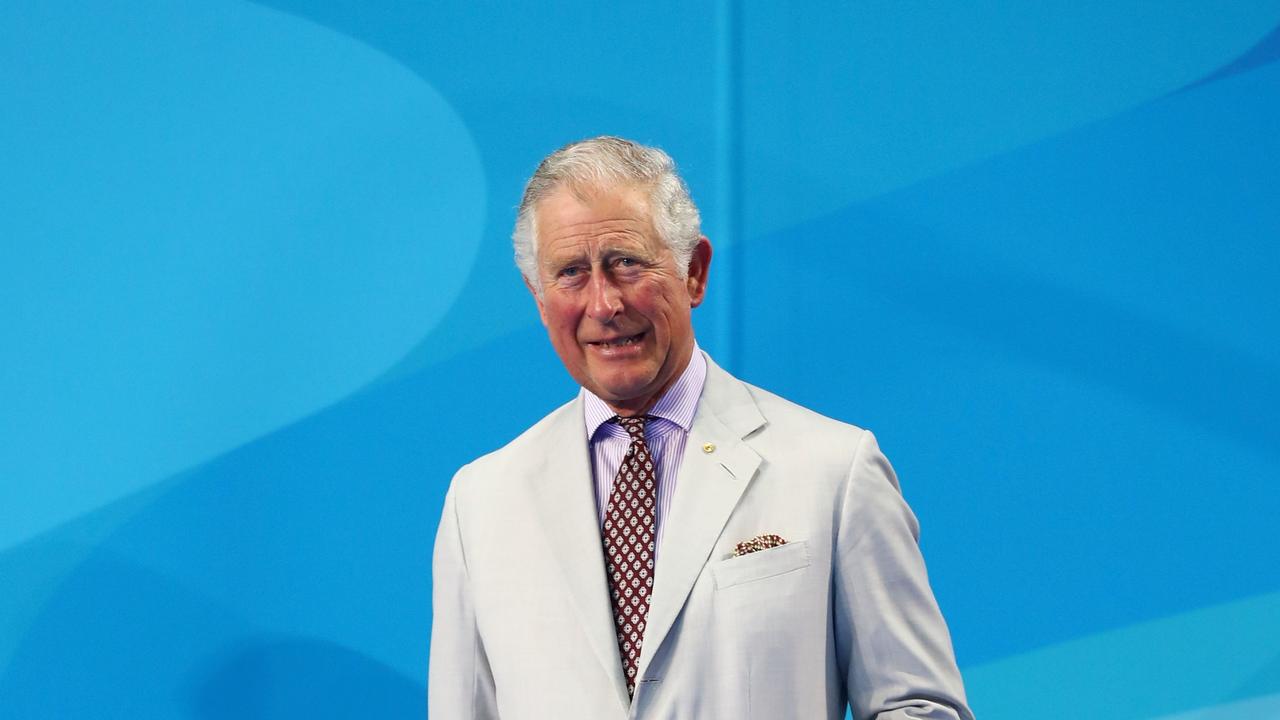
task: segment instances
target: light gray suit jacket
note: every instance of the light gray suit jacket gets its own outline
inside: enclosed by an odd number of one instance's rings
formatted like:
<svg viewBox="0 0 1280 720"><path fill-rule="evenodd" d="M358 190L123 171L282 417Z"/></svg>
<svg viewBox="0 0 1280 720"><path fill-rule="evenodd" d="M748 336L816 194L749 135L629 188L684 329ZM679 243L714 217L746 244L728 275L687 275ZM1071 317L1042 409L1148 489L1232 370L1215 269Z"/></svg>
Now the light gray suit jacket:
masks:
<svg viewBox="0 0 1280 720"><path fill-rule="evenodd" d="M487 718L546 720L699 719L815 720L843 718L847 701L858 719L971 718L943 619L932 594L918 547L916 520L901 497L893 471L870 432L826 418L734 378L709 361L706 383L693 423L658 559L634 702L628 702L613 624L580 399L562 406L506 446L460 469L447 495L435 545L429 707L432 720ZM787 545L733 558L735 543L768 533L782 535Z"/></svg>

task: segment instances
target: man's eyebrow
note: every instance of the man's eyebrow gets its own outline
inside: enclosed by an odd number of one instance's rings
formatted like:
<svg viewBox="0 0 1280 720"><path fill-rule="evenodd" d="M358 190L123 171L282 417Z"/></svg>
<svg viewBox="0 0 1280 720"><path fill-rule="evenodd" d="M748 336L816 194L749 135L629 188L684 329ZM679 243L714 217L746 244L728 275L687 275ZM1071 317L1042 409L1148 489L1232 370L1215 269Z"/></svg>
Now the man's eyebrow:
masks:
<svg viewBox="0 0 1280 720"><path fill-rule="evenodd" d="M580 254L546 258L539 264L540 272L557 275L565 269L576 266L584 266L589 267L591 263L589 259Z"/></svg>
<svg viewBox="0 0 1280 720"><path fill-rule="evenodd" d="M557 270L575 264L580 263L582 259L579 257L568 257L552 258L550 257L543 260L540 265L543 269L552 270Z"/></svg>
<svg viewBox="0 0 1280 720"><path fill-rule="evenodd" d="M643 242L627 238L619 238L603 241L594 253L588 251L586 247L576 246L570 249L550 250L545 257L545 264L556 264L595 257L605 258L621 254L636 256L647 256L652 252Z"/></svg>
<svg viewBox="0 0 1280 720"><path fill-rule="evenodd" d="M650 248L641 245L634 247L615 247L604 250L601 254L603 260L608 261L622 256L646 262L653 260L655 255L654 251Z"/></svg>

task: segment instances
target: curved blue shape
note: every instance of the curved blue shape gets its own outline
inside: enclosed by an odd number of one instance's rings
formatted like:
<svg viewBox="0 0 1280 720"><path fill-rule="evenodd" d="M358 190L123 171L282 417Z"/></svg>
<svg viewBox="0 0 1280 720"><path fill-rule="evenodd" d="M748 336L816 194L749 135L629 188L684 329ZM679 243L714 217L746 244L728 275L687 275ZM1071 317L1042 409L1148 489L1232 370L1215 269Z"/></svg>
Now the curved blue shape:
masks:
<svg viewBox="0 0 1280 720"><path fill-rule="evenodd" d="M1273 130L1280 113L1280 64L1274 63L1144 105L1126 114L748 244L746 271L744 377L829 414L876 429L921 520L935 589L951 614L972 619L952 627L962 662L981 662L1093 632L1280 588L1272 519L1280 514L1280 428L1274 420L1280 397L1280 308L1273 300L1280 271L1280 215L1273 188L1280 187L1280 139ZM804 355L775 351L803 347Z"/></svg>
<svg viewBox="0 0 1280 720"><path fill-rule="evenodd" d="M1280 717L1280 693L1272 695L1212 706L1160 717L1155 720L1236 720L1240 718L1271 718Z"/></svg>
<svg viewBox="0 0 1280 720"><path fill-rule="evenodd" d="M1204 78L1189 85L1187 89L1249 71L1267 64L1280 60L1280 26L1277 26L1253 46L1231 62L1216 70Z"/></svg>
<svg viewBox="0 0 1280 720"><path fill-rule="evenodd" d="M468 277L485 219L485 181L475 144L451 105L420 78L378 51L305 21L246 2L137 2L87 6L18 2L0 7L0 50L11 59L0 72L0 95L14 112L0 113L0 191L11 209L0 215L0 336L5 337L0 477L19 479L0 484L0 548L298 419L356 390L395 363L443 317Z"/></svg>
<svg viewBox="0 0 1280 720"><path fill-rule="evenodd" d="M0 622L18 613L20 625L0 628L0 708L34 709L57 691L54 717L94 717L86 708L141 709L131 717L175 717L195 706L211 713L268 702L278 695L293 697L295 685L272 679L263 699L250 684L244 697L213 704L207 693L255 667L303 663L292 638L323 647L333 674L348 666L372 684L396 688L425 679L431 614L430 555L445 488L454 470L572 396L573 388L538 327L529 328L401 379L372 386L301 421L153 487L120 518L114 505L59 529L0 555ZM32 592L31 577L40 580L37 609L9 612L15 594ZM59 562L58 550L65 545L81 546L80 556ZM518 395L522 403L501 416L492 411ZM272 650L273 639L284 639L291 650ZM453 407L447 415L422 410ZM513 367L511 353L524 359Z"/></svg>
<svg viewBox="0 0 1280 720"><path fill-rule="evenodd" d="M1274 675L1242 692L1255 679L1260 669L1280 663L1280 593L1272 593L1095 634L966 670L970 698L979 717L1000 720L1026 717L1029 707L1046 708L1045 715L1063 714L1059 710L1069 708L1069 714L1099 720L1166 717L1179 719L1229 717L1228 709L1275 707L1280 687L1280 676ZM1275 715L1242 713L1234 717L1271 717Z"/></svg>
<svg viewBox="0 0 1280 720"><path fill-rule="evenodd" d="M293 718L410 718L423 714L426 690L421 681L405 678L386 666L345 648L304 638L269 636L247 640L193 673L188 690L189 717L199 720L241 720L248 717L266 720Z"/></svg>
<svg viewBox="0 0 1280 720"><path fill-rule="evenodd" d="M20 717L421 717L430 619L430 547L444 489L453 470L511 437L575 391L548 346L510 260L509 227L521 184L541 156L565 140L609 131L665 146L683 165L719 253L711 300L695 316L702 345L741 329L740 375L807 405L876 430L922 523L926 556L980 717L1025 716L1029 707L1087 706L1092 717L1216 718L1276 713L1276 538L1280 345L1277 103L1276 0L1217 7L1121 2L1100 6L844 6L813 15L782 5L736 4L734 52L717 56L716 5L607 7L584 1L477 11L475 4L304 0L143 2L69 8L19 0L0 7L0 199L0 715ZM741 132L741 166L720 168L718 120ZM745 237L723 238L715 221L741 210ZM727 266L741 266L742 302L722 294ZM738 82L735 112L716 115L724 81Z"/></svg>
<svg viewBox="0 0 1280 720"><path fill-rule="evenodd" d="M1096 5L1017 4L982 2L937 5L844 3L827 6L819 19L809 8L782 3L747 5L743 10L743 146L749 152L743 170L745 232L758 237L992 157L1126 111L1199 79L1250 48L1280 21L1280 3L1273 1L1205 6L1129 1Z"/></svg>

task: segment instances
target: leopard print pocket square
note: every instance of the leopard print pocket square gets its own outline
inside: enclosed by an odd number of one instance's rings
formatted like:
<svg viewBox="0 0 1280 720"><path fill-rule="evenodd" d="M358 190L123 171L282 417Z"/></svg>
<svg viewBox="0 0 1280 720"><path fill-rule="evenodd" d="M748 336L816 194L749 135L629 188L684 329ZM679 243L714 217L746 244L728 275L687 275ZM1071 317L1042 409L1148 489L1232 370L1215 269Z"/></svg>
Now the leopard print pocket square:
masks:
<svg viewBox="0 0 1280 720"><path fill-rule="evenodd" d="M764 550L780 546L786 544L786 540L780 536L775 534L763 534L749 540L738 543L734 549L733 555L737 557Z"/></svg>

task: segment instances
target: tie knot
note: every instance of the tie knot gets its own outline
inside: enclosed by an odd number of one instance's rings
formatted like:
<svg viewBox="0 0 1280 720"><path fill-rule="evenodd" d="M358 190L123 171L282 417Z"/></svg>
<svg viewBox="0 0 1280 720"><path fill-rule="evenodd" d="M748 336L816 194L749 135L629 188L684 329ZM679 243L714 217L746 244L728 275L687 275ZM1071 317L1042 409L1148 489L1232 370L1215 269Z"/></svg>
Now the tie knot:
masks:
<svg viewBox="0 0 1280 720"><path fill-rule="evenodd" d="M649 418L646 414L641 416L625 417L615 416L614 421L627 431L633 441L644 441L644 429Z"/></svg>

